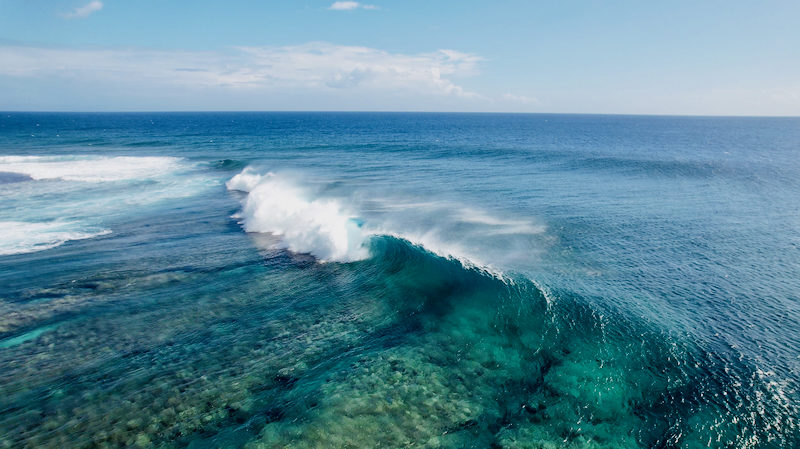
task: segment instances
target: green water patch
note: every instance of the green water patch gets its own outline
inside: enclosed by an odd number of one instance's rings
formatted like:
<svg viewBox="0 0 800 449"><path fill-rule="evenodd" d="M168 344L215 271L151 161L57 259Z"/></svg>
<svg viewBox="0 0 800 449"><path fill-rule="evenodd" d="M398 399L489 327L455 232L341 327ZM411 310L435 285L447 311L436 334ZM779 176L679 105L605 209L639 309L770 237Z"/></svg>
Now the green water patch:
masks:
<svg viewBox="0 0 800 449"><path fill-rule="evenodd" d="M43 334L51 331L56 329L60 324L53 324L47 326L41 327L24 333L18 336L14 337L7 338L3 340L0 340L0 349L9 348L37 338Z"/></svg>
<svg viewBox="0 0 800 449"><path fill-rule="evenodd" d="M776 426L787 410L777 409L767 380L685 340L628 320L610 310L598 311L579 298L563 293L547 298L530 280L502 280L396 239L380 238L372 241L372 259L350 264L321 264L281 251L265 252L263 264L197 275L156 287L135 282L124 300L83 313L85 318L0 352L0 363L7 367L0 375L0 446L71 447L279 447L604 448L687 447L789 447L796 435L785 421Z"/></svg>

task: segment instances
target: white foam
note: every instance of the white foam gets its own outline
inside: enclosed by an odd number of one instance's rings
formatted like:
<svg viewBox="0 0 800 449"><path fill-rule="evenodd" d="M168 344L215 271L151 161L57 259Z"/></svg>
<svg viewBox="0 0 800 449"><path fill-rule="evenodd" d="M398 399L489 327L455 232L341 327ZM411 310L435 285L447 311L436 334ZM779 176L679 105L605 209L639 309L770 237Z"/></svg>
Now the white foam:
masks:
<svg viewBox="0 0 800 449"><path fill-rule="evenodd" d="M102 224L106 217L140 213L142 207L166 199L193 196L209 185L220 185L217 181L190 172L195 165L182 158L172 157L145 157L71 155L67 156L0 156L0 171L37 180L45 180L57 182L24 182L2 184L4 207L0 209L0 256L41 251L56 247L68 241L86 239L110 233ZM118 185L114 181L149 181L142 183ZM185 173L193 176L175 176Z"/></svg>
<svg viewBox="0 0 800 449"><path fill-rule="evenodd" d="M133 157L121 156L115 157L93 156L3 156L0 159L0 171L16 173L27 175L35 180L58 179L66 181L89 182L93 183L137 179L148 179L166 175L184 168L181 158L169 157Z"/></svg>
<svg viewBox="0 0 800 449"><path fill-rule="evenodd" d="M247 167L240 173L236 175L226 183L226 187L230 190L236 190L244 192L250 192L265 179L274 176L271 172L264 175L260 175L251 168Z"/></svg>
<svg viewBox="0 0 800 449"><path fill-rule="evenodd" d="M246 232L270 233L281 237L281 246L298 253L308 253L323 261L349 262L366 258L368 254L363 245L364 235L359 226L336 199L314 199L308 192L289 180L270 174L261 176L250 169L246 169L226 184L229 189L250 192L242 202L242 211L236 215Z"/></svg>
<svg viewBox="0 0 800 449"><path fill-rule="evenodd" d="M111 233L111 230L85 227L78 222L56 222L42 223L14 222L0 222L0 256L7 255L30 253L50 249L61 245L69 241L87 239Z"/></svg>

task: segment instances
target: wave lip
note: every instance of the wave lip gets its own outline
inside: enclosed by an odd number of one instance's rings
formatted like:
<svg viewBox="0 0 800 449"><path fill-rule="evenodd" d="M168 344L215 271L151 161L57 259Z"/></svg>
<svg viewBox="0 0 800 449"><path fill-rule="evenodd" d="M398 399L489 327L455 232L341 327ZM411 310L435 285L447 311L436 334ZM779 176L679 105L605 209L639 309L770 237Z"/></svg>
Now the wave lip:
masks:
<svg viewBox="0 0 800 449"><path fill-rule="evenodd" d="M309 194L293 183L271 173L261 175L248 168L226 183L227 189L248 192L247 197L242 202L242 210L233 217L240 219L245 232L270 233L281 238L280 247L286 248L294 252L311 254L321 261L350 262L366 258L369 254L363 245L365 237L359 221L345 212L343 207L336 199L311 199Z"/></svg>
<svg viewBox="0 0 800 449"><path fill-rule="evenodd" d="M0 256L30 253L51 249L73 240L81 240L109 234L111 230L99 228L86 228L75 222L56 222L46 223L10 222L0 222Z"/></svg>
<svg viewBox="0 0 800 449"><path fill-rule="evenodd" d="M181 169L181 158L170 157L82 156L0 156L0 171L28 176L34 180L57 180L94 183L147 178L162 176Z"/></svg>

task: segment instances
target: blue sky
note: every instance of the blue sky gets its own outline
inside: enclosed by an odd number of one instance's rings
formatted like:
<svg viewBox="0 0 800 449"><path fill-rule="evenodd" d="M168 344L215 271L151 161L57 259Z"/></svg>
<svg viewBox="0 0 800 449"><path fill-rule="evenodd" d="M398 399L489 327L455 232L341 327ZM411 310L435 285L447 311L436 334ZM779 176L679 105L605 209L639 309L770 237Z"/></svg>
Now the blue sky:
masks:
<svg viewBox="0 0 800 449"><path fill-rule="evenodd" d="M408 1L378 0L365 2L297 1L0 0L0 110L121 111L204 110L341 110L541 112L722 115L800 115L800 1L577 1Z"/></svg>

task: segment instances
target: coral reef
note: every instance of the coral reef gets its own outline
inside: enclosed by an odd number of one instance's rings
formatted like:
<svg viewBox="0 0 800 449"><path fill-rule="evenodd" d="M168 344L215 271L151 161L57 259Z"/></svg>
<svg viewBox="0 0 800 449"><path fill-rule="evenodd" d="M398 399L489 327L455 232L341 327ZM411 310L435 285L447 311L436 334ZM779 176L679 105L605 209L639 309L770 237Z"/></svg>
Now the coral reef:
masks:
<svg viewBox="0 0 800 449"><path fill-rule="evenodd" d="M80 313L33 337L0 350L0 447L181 447L314 448L407 447L446 448L633 448L668 444L700 448L715 435L723 442L733 442L742 427L724 423L724 409L700 398L710 387L726 394L727 385L696 385L688 362L694 350L607 311L600 313L585 303L565 297L549 302L532 283L504 281L392 240L376 250L376 257L352 264L323 264L281 251L266 252L264 265L248 265L224 271L144 275L64 298L80 298ZM51 323L53 307L31 315L32 329ZM695 432L682 431L691 420L708 425ZM695 361L704 370L708 362Z"/></svg>

